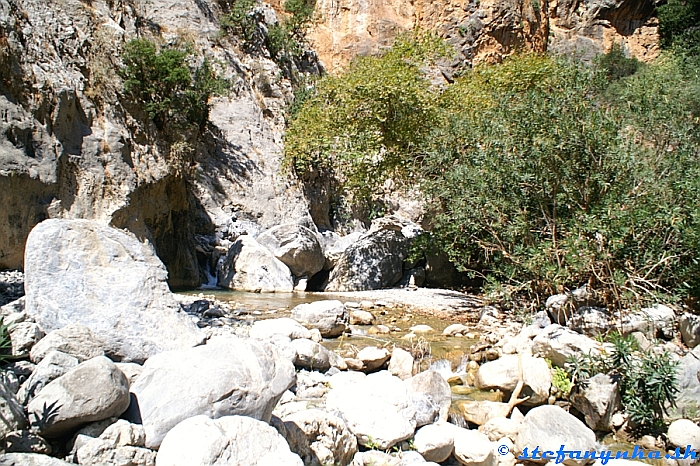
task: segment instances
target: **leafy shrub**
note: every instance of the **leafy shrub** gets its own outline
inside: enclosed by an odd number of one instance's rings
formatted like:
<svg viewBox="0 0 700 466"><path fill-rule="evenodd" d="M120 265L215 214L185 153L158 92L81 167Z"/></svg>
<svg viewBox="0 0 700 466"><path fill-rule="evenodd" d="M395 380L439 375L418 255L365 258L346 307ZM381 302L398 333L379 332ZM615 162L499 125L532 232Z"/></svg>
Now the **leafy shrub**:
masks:
<svg viewBox="0 0 700 466"><path fill-rule="evenodd" d="M253 39L257 26L255 19L251 13L256 4L256 0L234 0L227 5L229 11L221 17L220 22L222 30L228 33L239 36L245 41L249 41Z"/></svg>
<svg viewBox="0 0 700 466"><path fill-rule="evenodd" d="M625 56L622 46L618 43L614 42L609 51L598 58L598 65L603 71L608 79L608 80L613 81L632 75L639 69L640 63L636 58L629 58Z"/></svg>
<svg viewBox="0 0 700 466"><path fill-rule="evenodd" d="M659 300L700 295L700 66L668 54L652 64L637 68L615 47L594 67L560 58L532 55L510 57L501 64L477 67L443 89L431 85L424 72L425 64L448 53L428 34L422 38L402 39L380 56L356 58L342 76L323 78L289 121L284 162L302 176L323 174L337 183L337 192L356 203L374 202L383 192L386 179L419 188L425 197L432 226L429 243L446 253L455 265L492 283L511 286L532 298L588 284L609 304L622 307Z"/></svg>
<svg viewBox="0 0 700 466"><path fill-rule="evenodd" d="M227 81L217 77L210 60L204 59L200 66L192 67L188 62L194 58L194 52L189 45L158 50L155 43L142 39L136 39L126 44L122 57L124 67L121 71L121 75L124 80L124 90L134 101L143 103L149 116L161 130L170 125L177 129L192 125L202 129L207 121L209 112L209 97L223 93L228 85Z"/></svg>
<svg viewBox="0 0 700 466"><path fill-rule="evenodd" d="M526 284L531 293L544 295L589 282L610 303L621 307L637 301L658 299L657 292L696 293L698 279L698 231L700 191L698 122L689 111L693 101L680 89L696 87L698 80L659 63L608 89L606 98L599 91L606 88L604 75L575 62L527 55L508 60L501 65L478 68L447 90L442 96L447 125L435 128L421 166L422 187L435 213L433 235L457 266L477 271L489 279L504 283Z"/></svg>
<svg viewBox="0 0 700 466"><path fill-rule="evenodd" d="M552 384L563 396L567 396L570 392L572 388L572 383L566 371L562 368L556 367L552 378Z"/></svg>
<svg viewBox="0 0 700 466"><path fill-rule="evenodd" d="M657 354L652 351L639 352L636 340L631 335L623 336L618 333L612 333L607 339L613 346L612 350L599 356L593 355L578 355L569 359L566 364L566 371L575 385L582 386L588 378L598 373L605 373L618 381L623 405L636 429L641 433L653 431L663 426L663 416L667 405L673 406L678 390L677 373L678 361L672 361L668 353Z"/></svg>
<svg viewBox="0 0 700 466"><path fill-rule="evenodd" d="M306 33L312 19L315 6L315 0L287 0L284 4L284 10L290 15L277 23L268 25L266 35L261 40L255 35L259 28L256 17L252 14L256 4L256 0L234 0L228 2L225 6L230 11L221 17L221 29L226 34L230 34L240 37L245 45L255 45L259 39L268 50L271 58L279 63L288 60L292 60L300 56L306 42Z"/></svg>

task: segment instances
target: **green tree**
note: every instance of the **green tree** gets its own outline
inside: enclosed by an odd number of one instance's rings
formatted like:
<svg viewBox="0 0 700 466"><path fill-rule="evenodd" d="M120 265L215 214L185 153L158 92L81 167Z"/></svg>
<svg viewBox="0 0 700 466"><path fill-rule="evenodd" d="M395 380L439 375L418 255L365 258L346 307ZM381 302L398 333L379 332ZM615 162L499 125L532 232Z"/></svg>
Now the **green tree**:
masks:
<svg viewBox="0 0 700 466"><path fill-rule="evenodd" d="M209 100L211 96L223 93L228 85L227 81L217 77L211 62L206 59L197 67L190 66L195 54L189 45L158 50L155 43L142 39L135 39L126 44L122 57L124 67L121 71L121 75L124 80L124 92L136 102L142 103L154 123L162 130L169 125L180 128L189 125L195 125L202 130L209 115Z"/></svg>
<svg viewBox="0 0 700 466"><path fill-rule="evenodd" d="M312 94L306 96L304 104L290 120L285 143L285 163L302 176L311 170L319 170L334 178L343 188L349 190L357 201L370 199L388 177L404 177L414 157L419 153L424 137L435 123L437 115L435 105L438 93L430 84L420 68L437 57L447 54L447 49L441 41L429 35L399 38L393 48L380 56L355 58L349 66L347 72L338 77L327 76L319 80Z"/></svg>

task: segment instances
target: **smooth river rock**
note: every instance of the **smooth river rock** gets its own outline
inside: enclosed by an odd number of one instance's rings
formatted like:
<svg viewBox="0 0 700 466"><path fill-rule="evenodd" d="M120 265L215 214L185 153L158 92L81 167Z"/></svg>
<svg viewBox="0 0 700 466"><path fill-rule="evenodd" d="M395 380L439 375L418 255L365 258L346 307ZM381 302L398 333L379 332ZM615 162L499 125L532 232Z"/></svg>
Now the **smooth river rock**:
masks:
<svg viewBox="0 0 700 466"><path fill-rule="evenodd" d="M74 429L84 424L105 419L122 414L128 408L130 400L128 380L112 361L102 355L80 364L48 384L41 391L27 406L32 427L36 428L43 437L57 437L70 433Z"/></svg>
<svg viewBox="0 0 700 466"><path fill-rule="evenodd" d="M282 356L275 346L266 342L228 337L211 339L208 344L187 350L164 352L146 361L142 372L130 390L137 398L141 417L146 434L146 447L157 448L170 429L187 418L202 414L212 418L234 415L243 415L269 422L273 409L285 391L296 381L293 363Z"/></svg>
<svg viewBox="0 0 700 466"><path fill-rule="evenodd" d="M284 438L272 427L266 423L246 416L226 416L215 420L202 415L188 418L174 427L163 440L157 455L157 466L221 466L225 465L238 466L304 466L299 456L291 452Z"/></svg>

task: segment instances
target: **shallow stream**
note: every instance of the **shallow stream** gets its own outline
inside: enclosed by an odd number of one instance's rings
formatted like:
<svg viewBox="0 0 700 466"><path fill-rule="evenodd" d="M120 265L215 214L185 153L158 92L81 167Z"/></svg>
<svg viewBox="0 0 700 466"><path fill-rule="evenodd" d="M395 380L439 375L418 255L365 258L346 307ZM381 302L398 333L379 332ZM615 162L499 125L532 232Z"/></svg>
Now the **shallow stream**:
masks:
<svg viewBox="0 0 700 466"><path fill-rule="evenodd" d="M351 332L334 339L326 339L321 343L329 350L334 351L344 357L354 357L357 352L366 346L400 347L411 352L418 361L419 372L431 368L439 371L447 378L454 373L464 374L471 346L478 342L479 336L476 332L460 337L442 335L443 329L456 322L425 313L412 312L401 307L385 307L377 300L369 311L376 317L373 325L351 325ZM252 321L290 316L292 308L300 304L323 300L337 299L344 303L357 302L345 296L334 295L330 293L297 292L291 293L256 293L226 290L207 289L187 292L181 294L209 296L228 304L232 310L237 311L239 319ZM501 401L502 394L498 391L486 391L460 384L451 384L454 412L460 412L456 404L464 400L479 400ZM414 332L411 328L419 325L429 326L434 331L424 332Z"/></svg>

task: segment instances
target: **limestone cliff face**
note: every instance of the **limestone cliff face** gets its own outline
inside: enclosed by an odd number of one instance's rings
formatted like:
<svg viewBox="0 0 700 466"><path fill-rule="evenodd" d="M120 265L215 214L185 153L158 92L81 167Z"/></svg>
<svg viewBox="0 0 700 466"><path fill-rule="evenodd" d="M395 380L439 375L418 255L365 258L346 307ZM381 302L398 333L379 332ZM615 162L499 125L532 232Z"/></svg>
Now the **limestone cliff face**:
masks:
<svg viewBox="0 0 700 466"><path fill-rule="evenodd" d="M356 55L373 53L390 44L397 33L417 27L436 30L457 48L458 57L453 66L463 63L473 64L482 61L498 61L517 50L545 51L549 49L569 53L577 53L585 59L607 50L613 41L621 43L627 52L643 60L651 59L658 54L658 35L653 0L387 0L318 0L316 6L317 20L310 34L311 42L327 68L333 72L340 70ZM281 12L283 1L278 0L272 5Z"/></svg>
<svg viewBox="0 0 700 466"><path fill-rule="evenodd" d="M284 222L310 224L306 203L295 183L279 175L285 103L291 99L291 88L274 63L260 55L255 57L241 53L232 43L217 38L219 5L215 0L52 0L0 0L0 268L21 268L25 241L30 229L44 218L94 218L129 230L152 243L169 270L171 285L196 285L200 280L197 236L245 228L265 228ZM167 146L140 106L125 99L117 72L123 45L135 37L149 37L165 43L180 38L190 41L199 57L207 56L221 64L222 74L233 82L231 93L212 102L210 121L202 135L188 135L184 146ZM188 166L182 165L181 151L188 151Z"/></svg>

